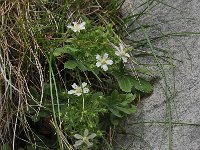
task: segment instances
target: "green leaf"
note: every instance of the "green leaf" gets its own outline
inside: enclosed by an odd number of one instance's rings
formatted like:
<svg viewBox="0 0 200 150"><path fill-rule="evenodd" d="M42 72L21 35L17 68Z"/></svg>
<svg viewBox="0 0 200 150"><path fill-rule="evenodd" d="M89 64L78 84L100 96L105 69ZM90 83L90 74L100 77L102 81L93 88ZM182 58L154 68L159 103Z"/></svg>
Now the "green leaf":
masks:
<svg viewBox="0 0 200 150"><path fill-rule="evenodd" d="M111 99L114 100L118 99L119 97L118 98L119 94L117 90L114 90L111 94Z"/></svg>
<svg viewBox="0 0 200 150"><path fill-rule="evenodd" d="M136 68L135 70L136 72L148 75L152 76L152 75L156 73L155 71L148 68Z"/></svg>
<svg viewBox="0 0 200 150"><path fill-rule="evenodd" d="M131 81L128 76L124 76L120 78L117 78L118 83L120 88L121 88L122 91L127 92L131 92L132 86L133 86Z"/></svg>
<svg viewBox="0 0 200 150"><path fill-rule="evenodd" d="M94 100L98 99L103 96L103 93L101 92L97 92L93 94L92 95L91 99Z"/></svg>
<svg viewBox="0 0 200 150"><path fill-rule="evenodd" d="M89 69L85 64L81 62L77 62L77 66L81 71L85 71L89 70Z"/></svg>
<svg viewBox="0 0 200 150"><path fill-rule="evenodd" d="M125 106L134 101L136 97L136 94L132 95L134 94L126 94L126 96L125 100L121 103L119 103L123 106Z"/></svg>
<svg viewBox="0 0 200 150"><path fill-rule="evenodd" d="M110 116L111 123L116 126L119 125L120 121L121 120L114 115L112 113Z"/></svg>
<svg viewBox="0 0 200 150"><path fill-rule="evenodd" d="M119 110L110 108L109 109L113 115L114 115L121 118L122 117L120 113L119 114Z"/></svg>
<svg viewBox="0 0 200 150"><path fill-rule="evenodd" d="M129 103L135 100L136 96L136 94L132 95L134 94L128 93L130 94L126 94L126 101Z"/></svg>
<svg viewBox="0 0 200 150"><path fill-rule="evenodd" d="M145 93L151 93L153 90L153 88L151 84L149 84L151 83L145 80L140 78L141 79L135 79L134 77L130 76L126 76L128 75L122 77L118 77L117 80L120 87L123 90L121 91L127 92L131 92L132 87L134 86L136 89Z"/></svg>
<svg viewBox="0 0 200 150"><path fill-rule="evenodd" d="M131 114L133 112L129 111L129 108L127 108L116 106L117 109L127 114Z"/></svg>
<svg viewBox="0 0 200 150"><path fill-rule="evenodd" d="M73 69L77 67L77 65L76 61L72 60L70 60L64 63L64 68L71 69Z"/></svg>
<svg viewBox="0 0 200 150"><path fill-rule="evenodd" d="M71 54L73 54L78 51L78 49L68 46L63 46L65 47L57 48L55 49L53 53L54 56L59 56L66 53Z"/></svg>
<svg viewBox="0 0 200 150"><path fill-rule="evenodd" d="M131 109L130 107L129 110L131 113L135 113L137 111L137 107L135 105L131 105Z"/></svg>
<svg viewBox="0 0 200 150"><path fill-rule="evenodd" d="M138 79L132 79L133 86L138 90L143 92L146 93L151 93L153 90L153 86L150 84L151 83L143 79L136 80Z"/></svg>

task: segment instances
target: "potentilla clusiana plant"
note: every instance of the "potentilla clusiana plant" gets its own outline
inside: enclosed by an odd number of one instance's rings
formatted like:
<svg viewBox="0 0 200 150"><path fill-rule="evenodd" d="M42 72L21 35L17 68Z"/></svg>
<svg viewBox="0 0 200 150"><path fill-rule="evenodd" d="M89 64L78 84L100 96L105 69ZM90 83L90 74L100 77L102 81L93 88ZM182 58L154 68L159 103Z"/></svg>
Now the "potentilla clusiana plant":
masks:
<svg viewBox="0 0 200 150"><path fill-rule="evenodd" d="M73 78L72 82L70 82L72 89L67 92L69 96L69 107L65 109L67 114L63 118L64 122L63 123L66 128L71 127L65 123L69 122L73 123L69 116L73 116L74 120L78 120L74 126L75 132L80 132L81 128L87 127L87 129L101 133L98 129L98 127L95 122L102 118L98 116L98 113L110 112L109 118L113 124L117 124L117 119L121 118L136 111L136 106L129 104L134 100L135 95L131 91L134 86L139 87L139 80L129 75L125 67L125 63L127 63L130 58L130 46L123 43L121 39L113 33L111 25L101 26L91 26L89 20L84 20L82 24L78 24L73 22L74 26L66 26L74 31L69 33L69 42L62 47L55 48L53 52L54 57L67 58L64 63L64 67L67 71L78 72L79 76L78 78ZM89 148L94 144L89 143L88 130L85 130L84 135L75 134L74 138L78 139L74 145L77 149L85 146ZM84 80L90 82L90 91L86 82L81 82ZM72 113L74 109L80 112ZM82 83L79 85L73 82L77 82ZM108 90L111 87L116 90ZM142 91L142 86L138 89ZM77 35L76 32L80 32ZM96 78L96 80L92 79Z"/></svg>

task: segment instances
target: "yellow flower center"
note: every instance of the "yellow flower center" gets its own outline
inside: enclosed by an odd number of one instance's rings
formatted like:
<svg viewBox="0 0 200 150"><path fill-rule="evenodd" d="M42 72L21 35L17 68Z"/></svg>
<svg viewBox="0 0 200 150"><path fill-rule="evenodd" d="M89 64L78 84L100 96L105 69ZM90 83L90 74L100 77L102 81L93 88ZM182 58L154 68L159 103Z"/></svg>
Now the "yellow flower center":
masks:
<svg viewBox="0 0 200 150"><path fill-rule="evenodd" d="M81 87L77 87L76 89L76 93L82 93L82 91Z"/></svg>
<svg viewBox="0 0 200 150"><path fill-rule="evenodd" d="M88 138L87 137L83 137L83 141L85 144L88 140Z"/></svg>
<svg viewBox="0 0 200 150"><path fill-rule="evenodd" d="M100 63L101 61L101 64L106 64L106 59L101 59Z"/></svg>
<svg viewBox="0 0 200 150"><path fill-rule="evenodd" d="M74 29L76 30L80 30L80 24L76 24L75 26L74 24Z"/></svg>
<svg viewBox="0 0 200 150"><path fill-rule="evenodd" d="M125 51L121 51L120 54L121 56L125 56L126 52Z"/></svg>

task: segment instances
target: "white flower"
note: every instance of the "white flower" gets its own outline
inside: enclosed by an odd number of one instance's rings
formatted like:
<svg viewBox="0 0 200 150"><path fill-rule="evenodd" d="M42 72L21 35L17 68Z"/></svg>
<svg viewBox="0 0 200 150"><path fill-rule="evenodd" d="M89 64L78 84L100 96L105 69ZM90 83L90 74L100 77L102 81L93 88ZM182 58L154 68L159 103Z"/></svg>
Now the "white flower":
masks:
<svg viewBox="0 0 200 150"><path fill-rule="evenodd" d="M87 23L83 22L81 23L75 22L71 22L73 23L73 27L72 25L66 26L71 29L75 32L81 32L79 31L85 29L85 24Z"/></svg>
<svg viewBox="0 0 200 150"><path fill-rule="evenodd" d="M94 133L93 132L90 136L89 133L88 129L85 129L84 134L82 137L80 134L75 134L74 137L79 140L77 141L76 141L74 145L72 145L76 148L84 143L86 144L88 148L89 148L93 146L93 143L88 140L95 138L93 137L96 137L96 134Z"/></svg>
<svg viewBox="0 0 200 150"><path fill-rule="evenodd" d="M115 54L121 58L124 63L128 61L126 60L131 56L127 53L126 52L125 47L121 42L119 45L119 47L118 47L113 44L111 45L116 49Z"/></svg>
<svg viewBox="0 0 200 150"><path fill-rule="evenodd" d="M72 84L72 88L75 90L72 90L68 91L68 94L73 94L77 96L79 96L83 93L88 93L89 91L90 90L86 87L87 85L87 83L83 82L81 86L79 86L75 83Z"/></svg>
<svg viewBox="0 0 200 150"><path fill-rule="evenodd" d="M98 54L96 56L97 63L96 64L97 67L101 67L104 71L107 71L108 70L108 66L106 65L112 65L113 63L113 61L108 58L108 54L106 52L103 56L103 57Z"/></svg>

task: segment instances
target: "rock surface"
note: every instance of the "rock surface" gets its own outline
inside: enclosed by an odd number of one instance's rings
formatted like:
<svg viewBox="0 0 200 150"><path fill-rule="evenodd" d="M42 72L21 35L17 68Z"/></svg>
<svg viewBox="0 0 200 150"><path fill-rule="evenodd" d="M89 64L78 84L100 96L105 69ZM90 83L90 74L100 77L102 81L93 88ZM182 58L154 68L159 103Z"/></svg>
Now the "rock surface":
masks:
<svg viewBox="0 0 200 150"><path fill-rule="evenodd" d="M164 67L166 79L162 78L158 83L154 84L154 91L150 97L143 99L139 105L138 112L126 120L124 124L126 130L126 134L118 133L115 142L115 150L127 149L128 150L200 150L200 35L189 35L187 36L179 36L165 39L165 42L158 42L156 46L166 49L172 57L172 54L174 59L171 59L171 63L175 64L175 67L172 66ZM200 32L200 0L169 0L165 3L172 7L169 7L163 4L159 4L151 10L149 10L149 15L143 20L148 23L158 23L158 27L149 32L155 35L158 29L164 33L175 32ZM127 0L129 8L123 10L136 11L131 8L137 5L138 0ZM133 34L132 38L136 38Z"/></svg>

